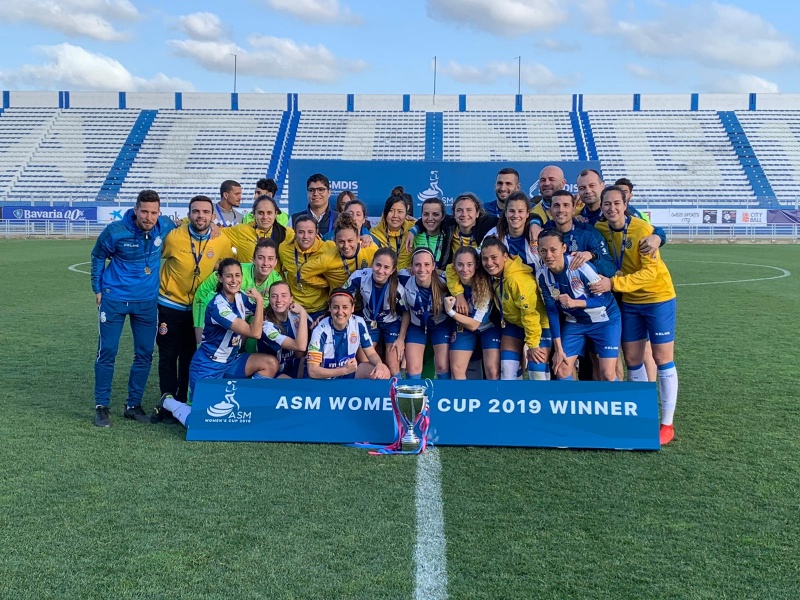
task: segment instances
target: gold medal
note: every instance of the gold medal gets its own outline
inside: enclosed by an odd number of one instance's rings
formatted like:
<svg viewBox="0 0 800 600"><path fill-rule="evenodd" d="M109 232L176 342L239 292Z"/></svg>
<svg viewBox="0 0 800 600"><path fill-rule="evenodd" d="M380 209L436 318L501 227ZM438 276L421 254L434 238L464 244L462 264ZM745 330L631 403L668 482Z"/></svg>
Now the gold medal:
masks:
<svg viewBox="0 0 800 600"><path fill-rule="evenodd" d="M560 294L560 290L558 290L554 288L552 288L551 291L551 295L554 300L557 300Z"/></svg>
<svg viewBox="0 0 800 600"><path fill-rule="evenodd" d="M370 322L370 328L373 329L377 329L378 327L378 325L376 321L374 320Z"/></svg>
<svg viewBox="0 0 800 600"><path fill-rule="evenodd" d="M623 276L623 272L620 270L618 270L615 274L615 276Z"/></svg>
<svg viewBox="0 0 800 600"><path fill-rule="evenodd" d="M194 276L196 277L200 277L201 273L199 266L197 266L194 271Z"/></svg>
<svg viewBox="0 0 800 600"><path fill-rule="evenodd" d="M149 266L145 266L144 271L146 275L147 275L151 274L151 270Z"/></svg>

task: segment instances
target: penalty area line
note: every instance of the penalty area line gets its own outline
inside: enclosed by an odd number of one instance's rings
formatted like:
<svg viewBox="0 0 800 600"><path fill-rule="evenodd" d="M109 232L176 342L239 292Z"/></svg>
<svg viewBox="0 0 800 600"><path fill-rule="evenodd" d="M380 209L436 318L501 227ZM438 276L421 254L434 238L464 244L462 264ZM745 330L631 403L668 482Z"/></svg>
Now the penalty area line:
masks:
<svg viewBox="0 0 800 600"><path fill-rule="evenodd" d="M69 266L68 270L79 273L86 274L90 274L92 273L76 268L85 265L91 264L90 261L86 261L88 262L83 262L74 264Z"/></svg>
<svg viewBox="0 0 800 600"><path fill-rule="evenodd" d="M434 447L419 455L417 461L416 490L416 516L417 536L414 554L415 585L414 594L415 600L443 600L447 598L447 581L446 542L444 529L443 506L441 488L441 467L438 450Z"/></svg>

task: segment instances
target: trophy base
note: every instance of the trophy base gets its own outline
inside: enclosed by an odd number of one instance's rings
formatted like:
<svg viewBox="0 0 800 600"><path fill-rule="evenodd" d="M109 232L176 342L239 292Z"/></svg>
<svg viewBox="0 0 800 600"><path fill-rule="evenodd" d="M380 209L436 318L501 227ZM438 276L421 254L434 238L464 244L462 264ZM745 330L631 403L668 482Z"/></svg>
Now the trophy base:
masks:
<svg viewBox="0 0 800 600"><path fill-rule="evenodd" d="M405 452L411 452L419 450L421 443L417 436L411 436L405 435L401 440L401 450Z"/></svg>

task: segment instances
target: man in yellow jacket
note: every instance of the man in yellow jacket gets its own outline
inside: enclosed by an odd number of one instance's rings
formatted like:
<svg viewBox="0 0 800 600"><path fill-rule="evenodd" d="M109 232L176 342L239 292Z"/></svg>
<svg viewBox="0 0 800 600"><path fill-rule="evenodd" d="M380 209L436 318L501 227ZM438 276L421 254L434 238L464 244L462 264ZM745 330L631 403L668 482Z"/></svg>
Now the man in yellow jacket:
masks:
<svg viewBox="0 0 800 600"><path fill-rule="evenodd" d="M209 197L196 195L189 202L189 221L171 232L165 238L162 256L164 260L160 272L160 284L158 300L158 314L159 326L156 340L159 348L159 386L162 394L170 394L180 401L187 400L189 366L196 348L193 324L192 304L195 292L200 283L210 275L218 261L233 256L230 240L222 234L212 239L211 229L215 207Z"/></svg>

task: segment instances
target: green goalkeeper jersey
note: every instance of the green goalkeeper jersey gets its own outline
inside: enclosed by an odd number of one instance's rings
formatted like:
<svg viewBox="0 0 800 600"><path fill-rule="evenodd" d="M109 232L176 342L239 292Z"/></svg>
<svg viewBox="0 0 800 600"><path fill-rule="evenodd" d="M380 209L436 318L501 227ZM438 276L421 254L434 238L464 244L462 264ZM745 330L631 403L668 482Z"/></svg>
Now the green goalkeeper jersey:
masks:
<svg viewBox="0 0 800 600"><path fill-rule="evenodd" d="M201 329L204 325L205 312L208 304L216 293L216 288L218 281L216 273L213 273L203 281L197 289L195 293L193 305L193 318L195 327ZM274 269L261 285L256 285L254 275L255 265L252 263L242 263L242 279L241 290L244 291L255 286L264 296L271 284L282 279L279 273ZM264 306L268 306L268 299L265 295Z"/></svg>

